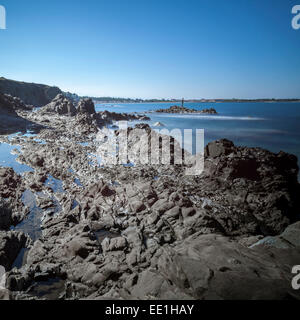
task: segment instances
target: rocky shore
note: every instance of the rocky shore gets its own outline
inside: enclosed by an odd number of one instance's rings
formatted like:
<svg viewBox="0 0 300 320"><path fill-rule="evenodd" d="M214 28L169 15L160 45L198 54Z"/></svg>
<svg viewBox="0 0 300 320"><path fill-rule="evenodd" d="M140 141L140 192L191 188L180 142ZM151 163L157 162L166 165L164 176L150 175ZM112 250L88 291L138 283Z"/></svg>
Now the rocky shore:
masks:
<svg viewBox="0 0 300 320"><path fill-rule="evenodd" d="M53 87L46 85L33 83L29 83L23 82L7 79L3 77L0 77L0 93L10 95L14 97L17 97L23 101L27 104L37 106L35 107L40 107L46 104L51 102L56 96L63 92L57 87Z"/></svg>
<svg viewBox="0 0 300 320"><path fill-rule="evenodd" d="M18 112L27 111L32 110L32 106L24 104L19 98L13 97L11 95L5 94L0 93L0 134L8 134L13 133L18 131L25 132L31 127L34 129L35 125L29 121L19 115Z"/></svg>
<svg viewBox="0 0 300 320"><path fill-rule="evenodd" d="M171 106L170 108L166 109L161 109L155 110L155 112L160 113L174 113L183 114L190 113L209 114L217 114L217 111L213 108L206 109L200 110L193 109L180 106Z"/></svg>
<svg viewBox="0 0 300 320"><path fill-rule="evenodd" d="M0 297L12 299L287 299L300 299L300 293L291 288L291 268L300 262L300 186L297 179L298 170L297 157L283 152L277 154L258 148L237 147L229 140L214 141L205 147L205 171L199 176L185 176L186 165L144 165L129 158L127 163L104 166L97 156L104 152L112 130L105 128L121 120L150 120L145 115L96 112L92 100L81 100L77 106L60 94L49 104L35 112L22 107L13 113L40 129L34 136L17 135L12 137L2 136L1 142L21 147L16 160L33 169L20 175L11 168L0 168L0 264L6 268L6 290L0 290ZM140 124L127 130L129 153L135 155L146 146L140 141L141 129L149 137L153 132L147 124ZM171 139L171 156L182 151L176 141ZM115 127L113 136L122 135L122 128Z"/></svg>

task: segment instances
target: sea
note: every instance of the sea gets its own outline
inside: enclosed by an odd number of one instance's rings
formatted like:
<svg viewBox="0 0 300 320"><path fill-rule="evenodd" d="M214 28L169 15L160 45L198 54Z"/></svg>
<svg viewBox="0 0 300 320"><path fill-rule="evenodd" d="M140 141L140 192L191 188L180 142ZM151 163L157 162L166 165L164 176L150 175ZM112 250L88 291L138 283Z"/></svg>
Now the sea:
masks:
<svg viewBox="0 0 300 320"><path fill-rule="evenodd" d="M200 114L178 114L156 113L150 112L159 109L166 109L174 105L182 105L174 102L172 103L144 103L96 104L96 111L102 111L107 110L111 112L126 113L130 113L135 112L148 115L152 121L141 121L153 127L155 123L159 122L163 124L165 129L171 130L176 129L192 129L194 133L198 129L204 129L204 141L205 145L212 141L225 138L233 141L236 146L260 147L276 153L282 151L296 155L300 159L300 102L273 102L267 103L263 102L239 103L235 102L219 103L185 103L184 107L199 110L213 108L217 111L218 115Z"/></svg>

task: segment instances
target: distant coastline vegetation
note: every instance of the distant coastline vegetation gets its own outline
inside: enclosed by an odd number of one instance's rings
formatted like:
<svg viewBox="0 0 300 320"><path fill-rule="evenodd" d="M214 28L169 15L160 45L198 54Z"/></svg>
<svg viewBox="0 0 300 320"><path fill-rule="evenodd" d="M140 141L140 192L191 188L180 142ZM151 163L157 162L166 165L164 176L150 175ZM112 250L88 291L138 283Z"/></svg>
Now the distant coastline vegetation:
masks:
<svg viewBox="0 0 300 320"><path fill-rule="evenodd" d="M27 83L22 81L10 80L0 76L0 93L9 94L15 97L22 99L25 103L40 106L48 104L57 94L63 93L66 97L75 101L78 101L83 98L91 98L96 103L105 103L109 104L122 103L173 103L182 105L182 99L148 99L113 97L100 97L80 96L75 93L64 92L59 88L55 86L43 85L45 84ZM299 98L281 99L268 98L262 99L241 99L234 98L230 99L184 99L185 103L195 102L196 103L221 103L228 102L233 103L240 102L238 103L247 102L267 102L271 103L280 102L300 102Z"/></svg>
<svg viewBox="0 0 300 320"><path fill-rule="evenodd" d="M89 97L93 99L95 103L178 103L182 103L182 99L137 99L125 98L103 97ZM300 99L292 99L294 98L288 99L267 99L269 98L263 99L238 99L232 98L234 99L188 99L184 100L185 103L189 103L193 102L198 103L221 103L228 102L232 103L255 102L267 102L271 103L280 102L300 102Z"/></svg>

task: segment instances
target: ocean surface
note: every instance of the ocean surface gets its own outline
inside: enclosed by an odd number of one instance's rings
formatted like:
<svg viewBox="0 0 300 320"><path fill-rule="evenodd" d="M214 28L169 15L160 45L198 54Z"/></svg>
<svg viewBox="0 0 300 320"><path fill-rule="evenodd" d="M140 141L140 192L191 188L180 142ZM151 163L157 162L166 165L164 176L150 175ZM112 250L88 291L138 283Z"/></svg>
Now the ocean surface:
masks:
<svg viewBox="0 0 300 320"><path fill-rule="evenodd" d="M300 103L185 103L185 107L200 110L207 108L215 108L219 115L191 114L172 114L148 113L148 111L166 108L166 109L175 104L180 106L180 103L134 103L132 104L96 104L96 110L99 111L107 110L113 112L125 113L137 112L142 114L146 113L152 120L147 123L151 126L158 121L164 124L166 129L194 129L204 129L205 139L205 143L219 139L226 138L232 141L238 146L260 147L275 152L284 151L296 155L300 160Z"/></svg>

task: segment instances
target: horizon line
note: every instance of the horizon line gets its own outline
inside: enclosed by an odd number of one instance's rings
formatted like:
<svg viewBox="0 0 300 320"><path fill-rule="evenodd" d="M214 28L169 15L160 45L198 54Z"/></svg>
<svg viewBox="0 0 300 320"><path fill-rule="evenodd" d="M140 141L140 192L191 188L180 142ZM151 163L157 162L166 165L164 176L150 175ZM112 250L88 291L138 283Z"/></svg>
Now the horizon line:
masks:
<svg viewBox="0 0 300 320"><path fill-rule="evenodd" d="M182 101L182 99L186 102L191 101L202 101L206 102L206 101L210 102L217 101L233 101L237 100L242 101L255 101L259 100L270 101L274 101L287 100L296 101L300 100L300 97L278 98L241 98L233 97L235 98L178 98L138 98L115 96L109 96L81 95L78 94L69 90L65 91L60 88L59 86L55 85L50 85L42 83L36 82L29 82L21 80L17 80L9 79L3 76L0 76L0 80L5 80L24 83L49 86L50 87L55 87L59 89L64 93L68 93L69 94L78 96L80 98L87 98L85 97L91 98L95 100L102 99L111 99L130 100L135 101L133 100L150 101L166 101L175 102Z"/></svg>

